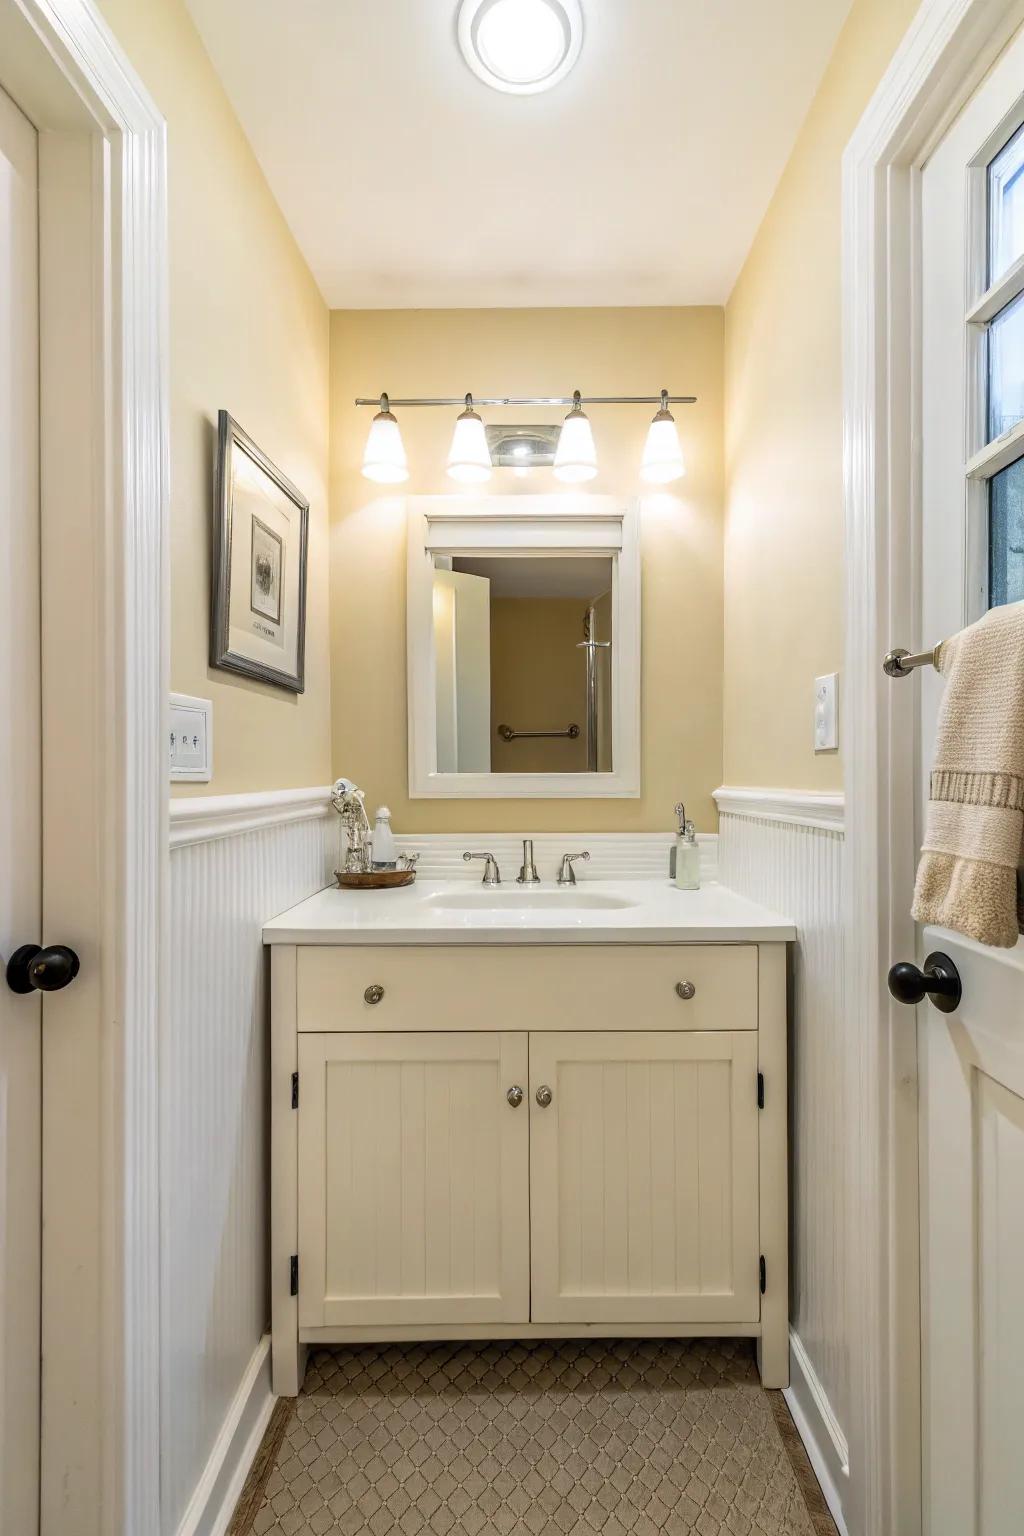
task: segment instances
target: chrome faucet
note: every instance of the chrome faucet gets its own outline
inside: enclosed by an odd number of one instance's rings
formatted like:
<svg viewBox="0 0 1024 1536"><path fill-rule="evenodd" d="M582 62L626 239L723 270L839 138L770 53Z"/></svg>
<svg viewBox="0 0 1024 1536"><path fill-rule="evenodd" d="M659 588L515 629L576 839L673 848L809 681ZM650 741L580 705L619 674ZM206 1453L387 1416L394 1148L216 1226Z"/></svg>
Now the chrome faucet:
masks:
<svg viewBox="0 0 1024 1536"><path fill-rule="evenodd" d="M482 884L489 887L494 887L500 885L501 879L499 867L496 860L490 852L479 852L465 851L462 858L466 862L476 859L482 859L486 861L482 880Z"/></svg>
<svg viewBox="0 0 1024 1536"><path fill-rule="evenodd" d="M516 883L523 884L540 883L540 878L535 867L533 853L533 839L523 839L523 861Z"/></svg>
<svg viewBox="0 0 1024 1536"><path fill-rule="evenodd" d="M577 884L573 863L577 860L589 861L590 855L587 850L576 854L564 854L557 878L557 885L573 885Z"/></svg>

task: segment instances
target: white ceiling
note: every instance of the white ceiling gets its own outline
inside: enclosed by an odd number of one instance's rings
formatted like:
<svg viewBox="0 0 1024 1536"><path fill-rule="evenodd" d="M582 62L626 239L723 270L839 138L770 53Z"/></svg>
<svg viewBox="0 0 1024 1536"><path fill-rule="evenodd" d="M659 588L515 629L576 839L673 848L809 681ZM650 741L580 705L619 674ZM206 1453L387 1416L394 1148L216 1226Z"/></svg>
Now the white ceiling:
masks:
<svg viewBox="0 0 1024 1536"><path fill-rule="evenodd" d="M329 304L336 308L719 304L727 299L815 90L851 0L584 0L585 36L581 59L568 78L548 93L522 97L492 91L472 75L457 49L453 0L188 0L190 10L271 186Z"/></svg>

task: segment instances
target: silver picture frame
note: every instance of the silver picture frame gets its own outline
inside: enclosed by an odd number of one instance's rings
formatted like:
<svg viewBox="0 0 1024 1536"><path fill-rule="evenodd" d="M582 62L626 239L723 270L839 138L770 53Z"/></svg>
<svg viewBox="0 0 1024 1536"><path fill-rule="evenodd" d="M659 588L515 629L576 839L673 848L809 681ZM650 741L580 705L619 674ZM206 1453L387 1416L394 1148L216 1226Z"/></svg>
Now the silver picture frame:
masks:
<svg viewBox="0 0 1024 1536"><path fill-rule="evenodd" d="M218 427L211 577L210 665L300 694L304 692L308 520L309 502L225 409L218 412ZM238 505L239 470L243 468L251 484L250 503L262 493L268 512ZM248 561L248 570L235 569L235 561ZM269 659L276 649L282 652L280 661Z"/></svg>

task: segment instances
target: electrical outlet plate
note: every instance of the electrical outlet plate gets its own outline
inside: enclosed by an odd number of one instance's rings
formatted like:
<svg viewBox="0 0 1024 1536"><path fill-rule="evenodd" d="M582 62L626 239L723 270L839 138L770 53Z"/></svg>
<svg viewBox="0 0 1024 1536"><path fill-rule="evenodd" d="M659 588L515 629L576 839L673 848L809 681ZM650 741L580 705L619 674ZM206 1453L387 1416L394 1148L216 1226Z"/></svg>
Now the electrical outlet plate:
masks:
<svg viewBox="0 0 1024 1536"><path fill-rule="evenodd" d="M172 693L170 697L169 754L169 774L171 781L208 782L212 775L213 751L212 700Z"/></svg>
<svg viewBox="0 0 1024 1536"><path fill-rule="evenodd" d="M838 673L833 673L815 678L814 731L814 752L834 751L838 749L838 707L837 703L838 683Z"/></svg>

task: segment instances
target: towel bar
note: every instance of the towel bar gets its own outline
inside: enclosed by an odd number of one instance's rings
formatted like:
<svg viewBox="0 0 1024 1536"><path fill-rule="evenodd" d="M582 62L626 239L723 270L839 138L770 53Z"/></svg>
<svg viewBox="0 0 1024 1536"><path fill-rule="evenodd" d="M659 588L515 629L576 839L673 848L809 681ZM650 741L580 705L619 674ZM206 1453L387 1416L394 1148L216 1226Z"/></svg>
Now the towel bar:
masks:
<svg viewBox="0 0 1024 1536"><path fill-rule="evenodd" d="M899 678L909 676L913 670L923 666L937 666L938 645L929 651L913 654L901 648L896 648L888 652L882 660L882 669L889 678Z"/></svg>

